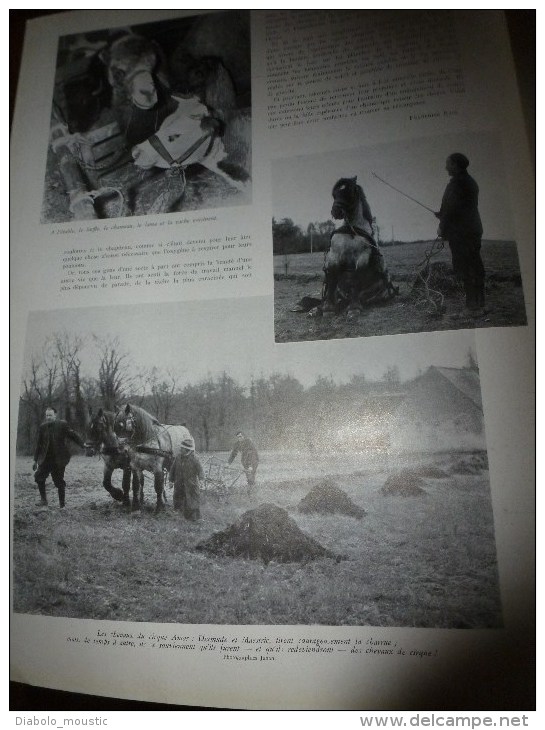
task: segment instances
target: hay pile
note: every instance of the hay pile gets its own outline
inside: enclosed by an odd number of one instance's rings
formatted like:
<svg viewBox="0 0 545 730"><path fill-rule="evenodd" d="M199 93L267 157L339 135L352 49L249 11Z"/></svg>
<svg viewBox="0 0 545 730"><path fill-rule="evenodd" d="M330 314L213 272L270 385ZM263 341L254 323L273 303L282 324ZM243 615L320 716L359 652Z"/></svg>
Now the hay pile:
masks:
<svg viewBox="0 0 545 730"><path fill-rule="evenodd" d="M435 466L431 465L423 465L423 466L410 470L409 469L410 473L416 476L427 478L440 479L447 478L448 476L447 472Z"/></svg>
<svg viewBox="0 0 545 730"><path fill-rule="evenodd" d="M355 505L345 492L336 486L331 480L325 479L319 484L312 488L308 494L302 499L298 506L299 512L306 513L332 514L337 513L343 514L360 519L365 515L365 510Z"/></svg>
<svg viewBox="0 0 545 730"><path fill-rule="evenodd" d="M209 538L199 543L195 548L217 556L232 557L242 557L252 559L262 559L266 564L273 560L279 562L305 562L316 558L327 557L335 558L336 556L300 530L295 521L291 519L286 511L272 504L265 503L255 509L245 512L234 524L222 531L215 533Z"/></svg>
<svg viewBox="0 0 545 730"><path fill-rule="evenodd" d="M426 490L423 487L425 483L419 476L409 471L402 471L397 474L390 475L381 489L382 494L389 496L398 496L407 497L420 496L426 494Z"/></svg>
<svg viewBox="0 0 545 730"><path fill-rule="evenodd" d="M459 475L467 474L471 475L478 474L482 471L488 469L488 459L486 453L472 454L460 459L451 466L450 471L451 474L461 474Z"/></svg>

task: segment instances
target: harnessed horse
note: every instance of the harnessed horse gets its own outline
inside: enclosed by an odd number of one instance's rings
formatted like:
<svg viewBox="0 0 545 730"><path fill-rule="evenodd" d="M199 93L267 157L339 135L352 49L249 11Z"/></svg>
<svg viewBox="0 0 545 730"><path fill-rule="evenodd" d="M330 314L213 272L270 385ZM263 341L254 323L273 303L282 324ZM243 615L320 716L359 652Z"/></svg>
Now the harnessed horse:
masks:
<svg viewBox="0 0 545 730"><path fill-rule="evenodd" d="M391 281L378 245L373 236L371 212L362 188L357 183L357 177L339 179L332 189L333 203L331 213L333 218L344 221L344 225L334 231L331 236L329 249L324 261L325 284L323 313L332 313L348 305L348 314L361 312L362 306L391 297L398 292Z"/></svg>
<svg viewBox="0 0 545 730"><path fill-rule="evenodd" d="M131 503L129 498L131 481L131 471L128 453L121 445L114 431L114 424L115 414L110 411L106 411L101 408L91 421L88 433L89 438L86 445L90 451L89 455L93 455L98 452L104 461L103 488L116 500L127 506ZM112 486L111 480L114 469L123 469L122 489Z"/></svg>
<svg viewBox="0 0 545 730"><path fill-rule="evenodd" d="M143 472L147 471L152 473L154 477L154 486L156 494L156 513L164 507L164 494L165 470L169 469L175 454L180 448L182 441L186 439L193 440L189 431L185 426L164 425L146 411L138 406L127 404L125 408L117 412L114 421L114 430L117 436L126 440L125 445L129 457L131 470L133 475L133 510L140 509L143 492L144 476Z"/></svg>

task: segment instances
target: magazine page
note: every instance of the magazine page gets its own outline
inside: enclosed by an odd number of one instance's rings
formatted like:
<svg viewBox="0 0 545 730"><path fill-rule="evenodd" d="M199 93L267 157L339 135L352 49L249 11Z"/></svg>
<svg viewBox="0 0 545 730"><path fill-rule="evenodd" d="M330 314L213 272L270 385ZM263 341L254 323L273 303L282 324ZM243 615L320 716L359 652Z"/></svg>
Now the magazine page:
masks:
<svg viewBox="0 0 545 730"><path fill-rule="evenodd" d="M67 12L28 23L12 137L11 625L11 677L14 681L100 696L213 707L265 709L517 709L531 698L534 557L533 398L534 237L533 178L503 13L493 11L162 11Z"/></svg>

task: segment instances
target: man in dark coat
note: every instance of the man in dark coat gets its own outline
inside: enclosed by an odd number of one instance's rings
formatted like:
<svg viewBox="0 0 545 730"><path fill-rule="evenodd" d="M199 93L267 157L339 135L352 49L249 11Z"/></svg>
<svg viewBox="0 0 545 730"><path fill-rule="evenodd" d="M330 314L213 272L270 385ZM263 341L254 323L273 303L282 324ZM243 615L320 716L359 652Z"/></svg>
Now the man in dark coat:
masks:
<svg viewBox="0 0 545 730"><path fill-rule="evenodd" d="M174 486L173 499L174 510L183 512L185 518L191 521L198 521L200 517L200 480L204 478L203 470L199 460L194 453L194 440L188 438L183 441L180 449L169 471L169 482Z"/></svg>
<svg viewBox="0 0 545 730"><path fill-rule="evenodd" d="M259 461L258 453L256 448L251 439L245 436L243 432L239 431L236 435L236 441L227 463L231 464L239 452L241 453L241 463L246 475L249 489L253 488L255 484L256 473Z"/></svg>
<svg viewBox="0 0 545 730"><path fill-rule="evenodd" d="M452 262L455 275L463 281L466 298L466 307L473 313L482 312L484 307L484 290L485 272L480 252L483 229L478 209L479 188L475 181L467 172L469 161L463 154L453 153L446 159L446 169L451 179L444 192L440 211L434 215L440 220L438 235L448 241L452 255Z"/></svg>
<svg viewBox="0 0 545 730"><path fill-rule="evenodd" d="M59 504L62 509L65 505L65 486L64 475L65 469L71 457L67 444L69 439L84 449L84 442L77 432L71 429L65 421L57 419L57 412L55 408L49 406L45 412L45 421L40 425L34 457L33 468L35 472L34 478L40 492L40 500L36 505L43 506L47 505L45 481L50 474L58 492Z"/></svg>

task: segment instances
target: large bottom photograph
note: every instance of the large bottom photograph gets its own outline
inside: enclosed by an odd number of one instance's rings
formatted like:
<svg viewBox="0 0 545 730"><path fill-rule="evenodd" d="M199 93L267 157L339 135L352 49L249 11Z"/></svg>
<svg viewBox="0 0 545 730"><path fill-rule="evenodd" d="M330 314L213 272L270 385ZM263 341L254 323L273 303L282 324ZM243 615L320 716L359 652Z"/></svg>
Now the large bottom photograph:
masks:
<svg viewBox="0 0 545 730"><path fill-rule="evenodd" d="M478 364L472 331L277 345L273 343L272 302L267 296L253 299L34 312L29 317L20 398L15 478L11 494L13 525L12 563L13 609L18 613L76 618L170 623L485 628L502 626L492 506Z"/></svg>

